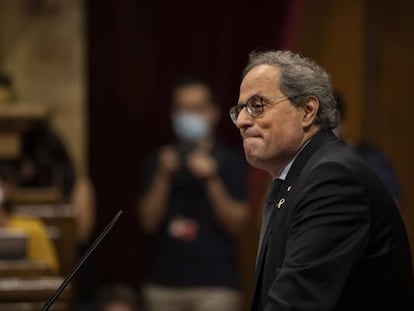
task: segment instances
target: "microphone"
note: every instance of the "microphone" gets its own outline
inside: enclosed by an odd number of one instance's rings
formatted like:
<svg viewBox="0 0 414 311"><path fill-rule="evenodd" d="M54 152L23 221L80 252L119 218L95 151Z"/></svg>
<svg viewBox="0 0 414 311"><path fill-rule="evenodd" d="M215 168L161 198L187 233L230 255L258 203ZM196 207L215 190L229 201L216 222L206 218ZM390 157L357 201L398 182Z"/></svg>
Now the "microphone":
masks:
<svg viewBox="0 0 414 311"><path fill-rule="evenodd" d="M105 237L107 235L123 212L122 210L119 210L117 214L113 218L111 221L94 242L74 267L71 272L67 275L62 283L59 287L51 297L45 304L41 311L47 311L69 283L83 264L95 249Z"/></svg>

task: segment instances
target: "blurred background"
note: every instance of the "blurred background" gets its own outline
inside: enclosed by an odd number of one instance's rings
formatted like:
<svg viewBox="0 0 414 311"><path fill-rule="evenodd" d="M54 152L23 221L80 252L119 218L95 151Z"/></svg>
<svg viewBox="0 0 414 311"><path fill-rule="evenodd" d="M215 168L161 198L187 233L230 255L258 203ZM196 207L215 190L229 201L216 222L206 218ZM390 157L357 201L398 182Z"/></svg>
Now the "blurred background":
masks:
<svg viewBox="0 0 414 311"><path fill-rule="evenodd" d="M119 222L74 281L68 300L73 311L81 297L94 297L95 291L106 285L120 283L139 289L147 263L150 259L148 239L138 225L136 208L141 166L147 153L171 139L169 105L171 84L184 73L195 73L207 77L218 86L223 114L219 127L220 137L234 147L241 148L241 140L227 113L228 109L237 102L241 73L250 51L260 48L292 49L315 60L330 73L334 87L341 95L346 108L347 127L343 135L352 143L367 141L380 148L389 160L398 180L400 192L399 204L413 246L414 240L414 150L412 120L414 101L411 93L414 85L414 2L409 0L272 0L240 1L82 0L0 0L0 73L7 77L11 91L9 98L0 103L0 157L6 159L17 158L22 151L21 136L30 124L45 120L52 131L62 141L73 167L75 188L84 181L87 187L80 186L80 201L89 203L83 216L50 206L78 202L74 200L60 201L49 192L21 193L16 205L27 212L27 204L44 206L35 216L60 229L68 240L56 240L58 256L63 268L45 286L45 298L70 268L120 208L125 212ZM240 254L244 296L247 306L253 279L258 223L252 220L240 241ZM259 210L267 176L251 169L249 201L252 210ZM15 296L0 293L0 301L11 303L24 301L25 297L17 287ZM0 289L9 287L10 267L2 268L0 263ZM13 266L20 277L44 277L43 272L26 267L24 272ZM84 228L85 234L77 236L79 228ZM68 310L63 297L61 309Z"/></svg>

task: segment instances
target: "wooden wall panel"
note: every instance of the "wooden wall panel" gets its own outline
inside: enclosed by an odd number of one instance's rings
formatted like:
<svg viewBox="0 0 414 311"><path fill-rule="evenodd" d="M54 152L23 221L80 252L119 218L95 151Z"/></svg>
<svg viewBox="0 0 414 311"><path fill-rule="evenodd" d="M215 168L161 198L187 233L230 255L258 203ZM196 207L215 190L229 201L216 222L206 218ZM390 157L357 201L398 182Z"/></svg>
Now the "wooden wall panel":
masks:
<svg viewBox="0 0 414 311"><path fill-rule="evenodd" d="M318 61L332 76L334 86L343 93L346 103L350 128L350 138L355 141L367 139L379 145L392 162L401 185L403 196L401 208L412 246L414 245L414 194L412 190L414 183L414 168L412 162L414 155L413 131L411 118L414 114L413 92L414 74L414 43L412 39L414 32L414 2L407 0L390 1L354 0L316 0L307 2L298 49L303 54Z"/></svg>
<svg viewBox="0 0 414 311"><path fill-rule="evenodd" d="M412 38L414 34L414 2L406 0L393 2L392 7L388 1L367 1L367 16L370 27L375 31L373 35L374 39L368 49L377 53L377 58L375 70L378 77L373 81L367 79L366 84L375 83L368 87L377 91L377 96L372 99L366 98L369 105L364 117L369 128L370 139L377 142L389 156L395 168L401 184L403 199L401 204L402 212L409 233L412 249L414 245L414 167L413 163L414 155L414 145L412 121L414 110L413 88L414 84L414 42Z"/></svg>
<svg viewBox="0 0 414 311"><path fill-rule="evenodd" d="M333 86L340 91L346 102L347 112L349 116L349 137L353 140L359 140L362 134L363 122L362 116L363 112L363 81L364 77L363 72L363 16L363 1L355 0L339 0L335 1L325 0L315 0L313 1L307 1L297 50L304 55L318 62L331 75Z"/></svg>

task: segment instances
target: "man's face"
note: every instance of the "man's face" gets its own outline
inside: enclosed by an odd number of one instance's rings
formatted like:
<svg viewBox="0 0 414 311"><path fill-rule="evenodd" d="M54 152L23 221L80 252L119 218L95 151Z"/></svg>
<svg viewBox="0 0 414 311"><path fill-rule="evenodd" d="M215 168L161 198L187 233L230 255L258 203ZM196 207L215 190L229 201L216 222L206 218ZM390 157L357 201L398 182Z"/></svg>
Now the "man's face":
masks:
<svg viewBox="0 0 414 311"><path fill-rule="evenodd" d="M268 65L259 65L250 70L244 78L241 84L240 89L239 104L245 104L247 100L253 96L261 96L265 105L263 113L259 116L255 117L250 116L245 108L243 109L238 116L236 125L240 130L241 135L243 139L243 145L247 161L253 166L268 171L272 176L276 176L281 168L297 153L305 140L303 127L304 111L301 107L296 107L288 100L283 100L284 95L279 88L279 70L277 67Z"/></svg>

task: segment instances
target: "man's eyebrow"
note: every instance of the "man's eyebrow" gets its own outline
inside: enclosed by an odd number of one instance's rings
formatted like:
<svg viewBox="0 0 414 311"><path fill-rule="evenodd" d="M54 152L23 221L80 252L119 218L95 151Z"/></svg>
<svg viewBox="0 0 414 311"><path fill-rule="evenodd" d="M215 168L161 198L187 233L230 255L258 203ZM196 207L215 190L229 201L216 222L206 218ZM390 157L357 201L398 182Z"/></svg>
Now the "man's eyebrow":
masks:
<svg viewBox="0 0 414 311"><path fill-rule="evenodd" d="M244 103L242 102L238 102L237 106L238 104L238 106L242 105L246 105L244 104L252 98L254 97L263 98L265 97L259 94L260 93L256 93L254 94L247 98L247 99Z"/></svg>

